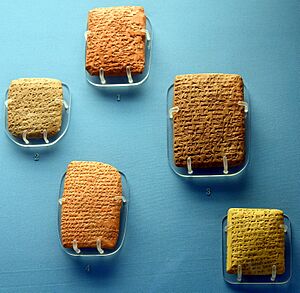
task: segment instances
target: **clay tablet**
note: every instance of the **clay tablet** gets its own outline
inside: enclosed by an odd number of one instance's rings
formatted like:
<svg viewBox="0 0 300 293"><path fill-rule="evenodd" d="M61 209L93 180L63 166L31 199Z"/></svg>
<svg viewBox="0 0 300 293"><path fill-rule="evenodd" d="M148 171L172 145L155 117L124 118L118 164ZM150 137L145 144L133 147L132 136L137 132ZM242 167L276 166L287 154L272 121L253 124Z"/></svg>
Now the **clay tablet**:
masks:
<svg viewBox="0 0 300 293"><path fill-rule="evenodd" d="M116 245L119 235L120 211L122 204L122 189L121 176L117 169L107 164L96 162L83 162L73 161L68 166L65 178L64 189L62 200L61 225L61 235L63 246L68 248L72 247L72 241L76 240L79 248L95 247L98 239L101 241L102 248L113 249Z"/></svg>

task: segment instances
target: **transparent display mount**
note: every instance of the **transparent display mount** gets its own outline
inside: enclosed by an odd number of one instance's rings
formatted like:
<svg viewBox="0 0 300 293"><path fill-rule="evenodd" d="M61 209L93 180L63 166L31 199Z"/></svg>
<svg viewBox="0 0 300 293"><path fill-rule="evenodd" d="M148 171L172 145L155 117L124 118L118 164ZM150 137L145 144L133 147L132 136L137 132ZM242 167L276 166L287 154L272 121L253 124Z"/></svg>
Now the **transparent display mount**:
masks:
<svg viewBox="0 0 300 293"><path fill-rule="evenodd" d="M86 78L89 83L96 87L101 88L107 88L128 87L132 87L140 85L145 82L148 77L150 72L151 60L152 42L153 38L152 27L151 23L148 17L146 17L146 28L145 35L146 33L145 42L146 42L145 47L145 65L143 73L139 74L131 74L129 65L126 69L126 76L106 76L104 70L100 69L98 76L94 76L90 75L88 71L85 69L86 74ZM85 32L85 40L87 40L87 36L88 32Z"/></svg>
<svg viewBox="0 0 300 293"><path fill-rule="evenodd" d="M4 106L5 110L5 131L9 139L19 146L26 148L40 148L47 147L51 146L55 144L64 136L68 129L70 120L71 102L71 96L69 88L66 84L62 83L63 93L62 121L60 131L56 135L48 137L46 130L43 134L43 138L26 138L26 134L25 130L22 137L18 137L14 136L9 132L8 125L8 90L6 91L5 98Z"/></svg>
<svg viewBox="0 0 300 293"><path fill-rule="evenodd" d="M222 222L222 258L223 276L225 281L231 284L237 285L241 285L243 284L247 285L251 284L255 285L266 284L284 284L288 283L291 277L292 273L292 237L291 224L289 219L287 215L284 215L284 227L283 227L285 234L285 274L276 274L276 267L274 264L270 270L270 275L243 275L242 267L239 265L237 274L231 274L227 273L226 269L227 249L227 216L225 216Z"/></svg>
<svg viewBox="0 0 300 293"><path fill-rule="evenodd" d="M78 248L76 240L73 240L73 248L68 248L64 247L62 243L61 232L61 218L62 198L64 190L64 185L66 172L62 177L60 185L60 189L58 201L58 230L61 248L69 255L73 256L90 257L94 256L95 257L105 257L114 255L119 252L122 247L123 246L126 234L128 213L130 194L129 186L125 174L119 171L121 176L122 184L122 206L120 212L120 217L119 236L116 245L114 249L101 249L101 243L99 240L95 240L95 248Z"/></svg>
<svg viewBox="0 0 300 293"><path fill-rule="evenodd" d="M244 85L244 101L239 104L244 107L245 119L245 159L242 165L236 166L228 166L228 164L226 156L223 156L223 167L207 168L193 168L191 159L189 156L187 159L187 167L180 167L176 166L174 161L173 126L173 116L179 111L179 107L174 107L173 101L174 95L174 83L169 88L167 94L167 146L168 158L169 164L172 170L178 175L184 177L199 178L226 177L230 177L242 173L248 164L249 160L250 131L250 108L249 93L246 87Z"/></svg>

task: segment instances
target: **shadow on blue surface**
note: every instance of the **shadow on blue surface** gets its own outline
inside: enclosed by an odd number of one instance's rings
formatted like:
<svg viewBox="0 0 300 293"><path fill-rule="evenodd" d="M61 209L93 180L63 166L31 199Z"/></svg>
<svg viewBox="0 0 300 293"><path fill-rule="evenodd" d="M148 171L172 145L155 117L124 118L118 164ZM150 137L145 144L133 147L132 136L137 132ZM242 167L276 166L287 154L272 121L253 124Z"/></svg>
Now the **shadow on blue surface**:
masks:
<svg viewBox="0 0 300 293"><path fill-rule="evenodd" d="M235 285L227 284L227 287L233 291L238 292L243 292L247 293L248 292L250 293L255 292L260 293L269 292L276 293L287 292L291 292L289 289L290 286L288 284L286 285L275 286L273 285L261 285L263 286L255 285Z"/></svg>
<svg viewBox="0 0 300 293"><path fill-rule="evenodd" d="M122 98L127 98L131 100L139 99L144 98L144 93L145 89L143 88L147 85L144 85L132 88L121 87L115 88L97 88L91 85L90 86L91 90L92 89L93 93L99 96L99 99L104 97L105 98L110 100L113 102L118 101L122 101Z"/></svg>
<svg viewBox="0 0 300 293"><path fill-rule="evenodd" d="M91 281L96 283L99 282L103 282L104 279L116 278L118 269L121 266L118 260L119 256L117 254L113 256L107 257L99 259L99 257L71 257L69 261L73 264L72 269L73 277L77 278L78 277L79 279L83 277L83 273L85 281Z"/></svg>
<svg viewBox="0 0 300 293"><path fill-rule="evenodd" d="M238 193L238 197L243 196L243 190L245 190L249 184L249 178L247 175L247 168L243 173L234 177L226 178L226 177L206 179L192 178L179 178L183 183L185 185L185 189L193 192L194 193L205 188L208 196L214 195L221 192L223 195L218 197L218 201L228 201L229 198L236 198Z"/></svg>

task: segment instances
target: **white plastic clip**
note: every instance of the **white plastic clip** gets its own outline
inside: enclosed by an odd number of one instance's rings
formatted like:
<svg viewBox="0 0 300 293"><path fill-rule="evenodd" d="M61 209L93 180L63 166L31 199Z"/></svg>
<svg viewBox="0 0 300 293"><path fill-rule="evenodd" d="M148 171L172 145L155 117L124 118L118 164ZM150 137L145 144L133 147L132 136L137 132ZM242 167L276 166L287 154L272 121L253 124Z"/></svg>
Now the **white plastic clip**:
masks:
<svg viewBox="0 0 300 293"><path fill-rule="evenodd" d="M22 138L25 143L25 144L29 144L29 142L27 138L26 137L27 133L26 129L24 132L23 130L22 137Z"/></svg>
<svg viewBox="0 0 300 293"><path fill-rule="evenodd" d="M276 269L276 265L274 265L273 264L272 269L271 281L274 282L276 278L276 272L277 274Z"/></svg>
<svg viewBox="0 0 300 293"><path fill-rule="evenodd" d="M127 202L127 200L125 196L122 196L122 202L125 203Z"/></svg>
<svg viewBox="0 0 300 293"><path fill-rule="evenodd" d="M66 111L67 109L68 111L69 107L66 101L64 100L63 99L63 104Z"/></svg>
<svg viewBox="0 0 300 293"><path fill-rule="evenodd" d="M78 248L77 244L77 240L73 240L72 242L73 246L73 250L78 254L82 251Z"/></svg>
<svg viewBox="0 0 300 293"><path fill-rule="evenodd" d="M244 107L244 112L247 113L248 111L248 103L244 101L239 101L238 104L239 105Z"/></svg>
<svg viewBox="0 0 300 293"><path fill-rule="evenodd" d="M59 205L62 205L62 198L59 198L58 201Z"/></svg>
<svg viewBox="0 0 300 293"><path fill-rule="evenodd" d="M224 155L223 158L223 172L226 176L228 173L228 163L226 155Z"/></svg>
<svg viewBox="0 0 300 293"><path fill-rule="evenodd" d="M173 119L174 113L178 113L179 112L179 108L180 107L176 106L169 109L169 118L172 119Z"/></svg>
<svg viewBox="0 0 300 293"><path fill-rule="evenodd" d="M151 44L150 40L151 42L151 37L149 31L146 29L144 29L140 30L144 33L145 33L147 44L147 48L150 49Z"/></svg>
<svg viewBox="0 0 300 293"><path fill-rule="evenodd" d="M9 100L5 100L5 102L4 103L6 108L8 108L8 104Z"/></svg>
<svg viewBox="0 0 300 293"><path fill-rule="evenodd" d="M49 141L47 137L47 130L44 130L43 133L43 138L46 144L50 143L49 142Z"/></svg>
<svg viewBox="0 0 300 293"><path fill-rule="evenodd" d="M104 251L101 247L101 239L97 239L96 246L97 244L97 249L100 254L104 254Z"/></svg>
<svg viewBox="0 0 300 293"><path fill-rule="evenodd" d="M237 268L237 281L240 282L242 281L242 266L239 264Z"/></svg>
<svg viewBox="0 0 300 293"><path fill-rule="evenodd" d="M193 174L192 166L192 162L191 157L188 157L187 160L187 164L188 174L191 174L189 175Z"/></svg>
<svg viewBox="0 0 300 293"><path fill-rule="evenodd" d="M89 31L85 31L84 35L85 39L86 42L88 37Z"/></svg>
<svg viewBox="0 0 300 293"><path fill-rule="evenodd" d="M232 225L227 225L224 227L224 231L226 234L231 227L232 229Z"/></svg>
<svg viewBox="0 0 300 293"><path fill-rule="evenodd" d="M106 84L106 81L104 75L104 71L102 67L99 72L99 76L101 83L102 84Z"/></svg>
<svg viewBox="0 0 300 293"><path fill-rule="evenodd" d="M130 67L128 65L126 68L126 72L128 80L128 83L132 84L133 83L133 79L131 73Z"/></svg>
<svg viewBox="0 0 300 293"><path fill-rule="evenodd" d="M283 224L279 226L282 228L283 228L285 234L286 233L287 233L288 228L287 225Z"/></svg>
<svg viewBox="0 0 300 293"><path fill-rule="evenodd" d="M148 44L147 45L148 49L150 49L151 45L151 38L150 34L148 30L145 31L146 35L146 39Z"/></svg>

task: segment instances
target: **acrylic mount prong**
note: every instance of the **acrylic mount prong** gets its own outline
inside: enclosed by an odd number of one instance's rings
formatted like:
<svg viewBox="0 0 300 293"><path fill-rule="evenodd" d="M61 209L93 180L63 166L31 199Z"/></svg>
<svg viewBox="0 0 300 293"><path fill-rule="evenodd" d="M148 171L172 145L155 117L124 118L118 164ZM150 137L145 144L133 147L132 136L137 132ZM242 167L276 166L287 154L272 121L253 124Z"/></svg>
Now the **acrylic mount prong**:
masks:
<svg viewBox="0 0 300 293"><path fill-rule="evenodd" d="M241 264L238 264L237 269L237 281L240 282L242 281L242 268Z"/></svg>
<svg viewBox="0 0 300 293"><path fill-rule="evenodd" d="M63 100L63 104L66 111L69 109L69 106L65 100Z"/></svg>
<svg viewBox="0 0 300 293"><path fill-rule="evenodd" d="M88 36L90 32L91 31L85 31L84 35L85 39L86 42L88 37Z"/></svg>
<svg viewBox="0 0 300 293"><path fill-rule="evenodd" d="M228 230L232 228L232 225L226 225L224 228L224 232L227 233L228 231Z"/></svg>
<svg viewBox="0 0 300 293"><path fill-rule="evenodd" d="M97 249L100 255L101 253L101 255L104 254L104 251L101 246L101 239L97 239L96 244Z"/></svg>
<svg viewBox="0 0 300 293"><path fill-rule="evenodd" d="M188 157L187 160L187 166L188 174L191 174L189 175L193 174L192 163L191 157Z"/></svg>
<svg viewBox="0 0 300 293"><path fill-rule="evenodd" d="M102 67L99 72L99 76L101 84L106 84L106 80L104 75L104 71Z"/></svg>
<svg viewBox="0 0 300 293"><path fill-rule="evenodd" d="M44 130L43 133L43 138L46 144L50 144L49 143L48 137L47 130Z"/></svg>
<svg viewBox="0 0 300 293"><path fill-rule="evenodd" d="M228 161L226 155L224 155L223 158L223 172L226 176L228 173Z"/></svg>
<svg viewBox="0 0 300 293"><path fill-rule="evenodd" d="M247 113L248 113L249 107L247 102L243 101L239 101L238 104L239 105L244 107L244 112Z"/></svg>
<svg viewBox="0 0 300 293"><path fill-rule="evenodd" d="M29 140L27 138L27 131L25 131L27 130L23 131L22 136L22 138L25 143L25 144L29 144Z"/></svg>
<svg viewBox="0 0 300 293"><path fill-rule="evenodd" d="M133 80L131 72L130 66L127 66L126 68L126 72L128 80L128 83L131 84L133 83Z"/></svg>
<svg viewBox="0 0 300 293"><path fill-rule="evenodd" d="M281 229L282 227L284 231L284 233L287 233L288 229L288 226L284 224L280 225Z"/></svg>
<svg viewBox="0 0 300 293"><path fill-rule="evenodd" d="M146 37L147 44L147 48L150 49L151 45L151 37L150 33L147 29L143 29L142 32L144 32Z"/></svg>
<svg viewBox="0 0 300 293"><path fill-rule="evenodd" d="M176 106L169 109L169 118L172 119L173 119L174 115L174 114L179 112L179 108L180 107Z"/></svg>
<svg viewBox="0 0 300 293"><path fill-rule="evenodd" d="M276 265L273 265L272 268L271 280L273 283L276 279L277 270Z"/></svg>
<svg viewBox="0 0 300 293"><path fill-rule="evenodd" d="M72 241L73 249L77 254L80 254L81 250L79 249L77 244L77 240L74 240Z"/></svg>

